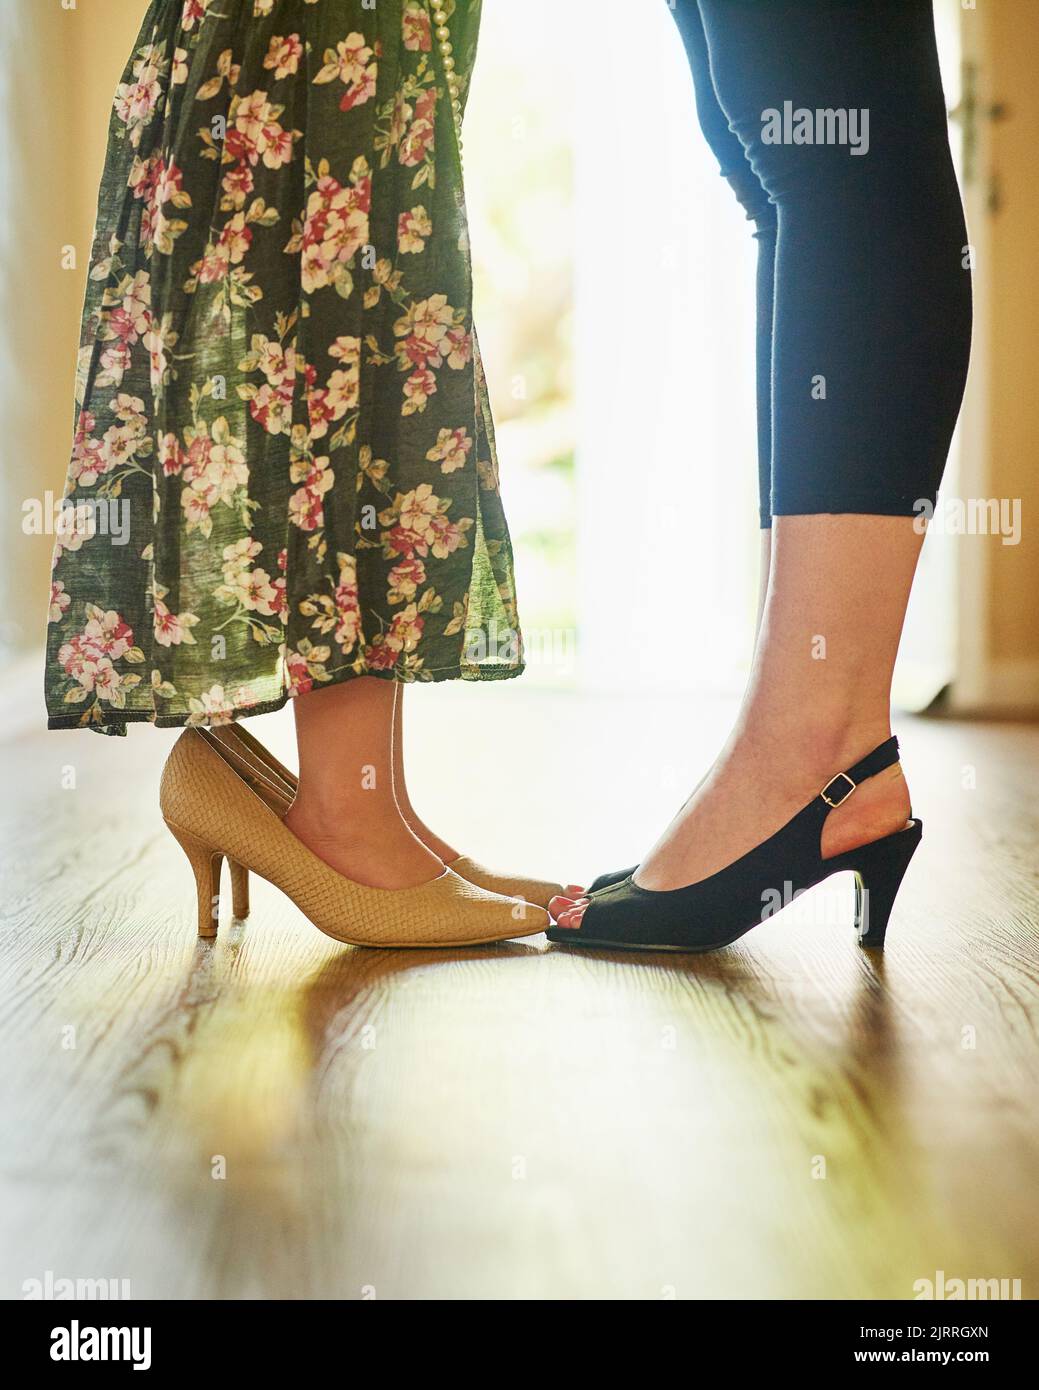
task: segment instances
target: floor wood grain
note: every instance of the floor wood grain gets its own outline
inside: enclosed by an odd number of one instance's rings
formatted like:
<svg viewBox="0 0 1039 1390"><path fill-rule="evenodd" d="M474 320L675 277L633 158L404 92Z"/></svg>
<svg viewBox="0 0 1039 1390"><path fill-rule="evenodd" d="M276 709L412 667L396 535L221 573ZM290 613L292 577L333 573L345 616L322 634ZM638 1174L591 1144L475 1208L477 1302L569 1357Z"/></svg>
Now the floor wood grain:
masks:
<svg viewBox="0 0 1039 1390"><path fill-rule="evenodd" d="M36 731L32 718L9 721L4 760L3 950L0 954L0 1165L4 1218L0 1295L17 1299L27 1278L129 1278L134 1296L172 1298L470 1298L913 1297L915 1281L936 1276L1021 1278L1026 1298L1039 1291L1034 1235L1039 1144L1036 1119L1039 880L1039 728L912 721L901 725L911 789L927 830L881 958L857 950L850 927L851 883L836 879L729 950L699 959L577 954L533 940L455 952L397 953L344 948L322 937L270 886L255 884L253 917L206 944L195 940L187 863L157 817L155 779L171 735L138 728L125 740ZM697 778L724 728L725 710L690 711L681 701L612 701L496 689L409 693L418 805L475 855L510 867L578 876L632 861ZM580 759L585 792L552 792L548 774ZM284 716L255 722L257 734L284 748L289 722Z"/></svg>

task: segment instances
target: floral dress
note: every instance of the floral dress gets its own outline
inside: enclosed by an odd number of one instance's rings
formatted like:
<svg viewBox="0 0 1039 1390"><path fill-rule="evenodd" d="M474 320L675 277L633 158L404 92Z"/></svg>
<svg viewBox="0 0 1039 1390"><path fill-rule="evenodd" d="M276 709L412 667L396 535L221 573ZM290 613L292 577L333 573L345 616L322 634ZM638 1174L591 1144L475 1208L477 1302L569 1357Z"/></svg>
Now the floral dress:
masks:
<svg viewBox="0 0 1039 1390"><path fill-rule="evenodd" d="M291 695L362 675L405 681L505 678L522 671L510 541L500 499L491 417L474 328L458 128L476 46L479 0L153 0L114 102L83 323L73 452L56 531L46 681L50 727L85 727L120 735L129 721L210 725L277 708Z"/></svg>

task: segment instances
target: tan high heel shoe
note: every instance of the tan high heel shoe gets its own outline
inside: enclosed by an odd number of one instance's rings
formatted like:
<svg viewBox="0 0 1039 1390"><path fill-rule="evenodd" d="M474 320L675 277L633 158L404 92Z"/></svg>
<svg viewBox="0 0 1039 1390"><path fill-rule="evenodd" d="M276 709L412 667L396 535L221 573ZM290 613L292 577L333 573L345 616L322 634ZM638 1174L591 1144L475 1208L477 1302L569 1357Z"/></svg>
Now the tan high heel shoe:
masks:
<svg viewBox="0 0 1039 1390"><path fill-rule="evenodd" d="M239 724L228 724L211 731L222 744L233 762L251 770L263 780L277 804L270 803L284 814L296 793L297 778L252 735ZM538 907L547 908L551 899L567 891L562 885L525 876L506 876L484 867L466 856L460 856L445 865L465 880L489 892L512 899L519 898Z"/></svg>
<svg viewBox="0 0 1039 1390"><path fill-rule="evenodd" d="M284 808L284 787L272 767L257 755L244 767L232 763L223 741L208 730L188 728L174 745L161 777L160 804L165 822L188 856L197 883L199 935L212 938L218 929L220 867L225 857L230 863L236 917L248 913L248 872L255 872L281 889L321 932L343 943L382 947L445 947L480 944L534 934L548 927L548 915L533 905L484 891L448 869L430 883L402 890L375 889L351 881L318 858L284 825L278 807Z"/></svg>

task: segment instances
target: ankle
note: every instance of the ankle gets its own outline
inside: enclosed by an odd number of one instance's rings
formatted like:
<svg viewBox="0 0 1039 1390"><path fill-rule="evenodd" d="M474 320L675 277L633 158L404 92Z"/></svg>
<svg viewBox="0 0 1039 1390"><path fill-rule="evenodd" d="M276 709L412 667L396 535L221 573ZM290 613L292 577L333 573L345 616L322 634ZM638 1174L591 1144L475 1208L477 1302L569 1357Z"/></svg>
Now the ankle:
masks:
<svg viewBox="0 0 1039 1390"><path fill-rule="evenodd" d="M348 879L372 888L399 890L430 882L443 874L444 866L439 858L418 841L393 808L393 815L375 815L370 805L344 813L339 802L337 812L313 814L311 808L297 800L284 817L285 827L319 859Z"/></svg>
<svg viewBox="0 0 1039 1390"><path fill-rule="evenodd" d="M284 819L290 824L309 826L329 837L341 838L345 835L356 835L367 826L383 826L389 819L400 820L393 797L372 792L353 796L339 794L321 795L299 789Z"/></svg>
<svg viewBox="0 0 1039 1390"><path fill-rule="evenodd" d="M840 719L812 725L804 740L804 745L812 749L813 769L828 777L851 767L891 737L890 718L885 716L857 719Z"/></svg>
<svg viewBox="0 0 1039 1390"><path fill-rule="evenodd" d="M798 768L810 780L825 780L853 765L892 736L888 714L857 716L844 709L831 713L815 708L792 718L784 714L750 710L744 718L743 736L754 755L779 768Z"/></svg>

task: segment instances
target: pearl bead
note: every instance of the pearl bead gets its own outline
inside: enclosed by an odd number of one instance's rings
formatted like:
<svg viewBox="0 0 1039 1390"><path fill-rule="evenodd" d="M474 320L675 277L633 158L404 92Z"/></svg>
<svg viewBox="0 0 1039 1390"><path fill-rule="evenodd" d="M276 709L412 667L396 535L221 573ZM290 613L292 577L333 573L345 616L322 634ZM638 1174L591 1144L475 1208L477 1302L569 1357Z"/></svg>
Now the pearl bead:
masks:
<svg viewBox="0 0 1039 1390"><path fill-rule="evenodd" d="M455 126L459 156L461 156L461 127L462 123L461 84L458 74L447 14L439 0L434 0L432 7L432 15L435 26L435 32L442 61Z"/></svg>

